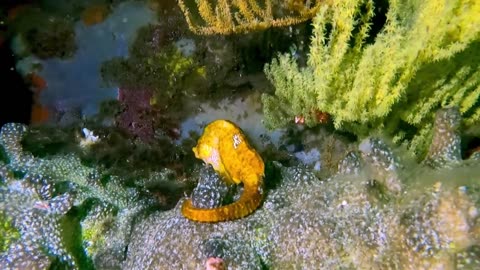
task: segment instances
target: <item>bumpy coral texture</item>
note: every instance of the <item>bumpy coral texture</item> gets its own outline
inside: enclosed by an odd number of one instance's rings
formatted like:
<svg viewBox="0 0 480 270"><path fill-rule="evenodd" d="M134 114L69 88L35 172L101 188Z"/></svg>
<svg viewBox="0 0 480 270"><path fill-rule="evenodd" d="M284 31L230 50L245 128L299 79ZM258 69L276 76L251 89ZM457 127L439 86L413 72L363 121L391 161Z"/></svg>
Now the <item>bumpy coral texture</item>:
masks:
<svg viewBox="0 0 480 270"><path fill-rule="evenodd" d="M60 225L60 218L72 207L73 197L69 194L65 194L53 197L53 186L47 183L47 178L37 175L26 175L21 179L17 179L13 178L11 173L2 173L5 186L0 187L0 212L5 215L11 218L13 224L19 231L21 238L11 244L6 252L0 255L0 269L47 269L53 260L57 258L64 262L72 269L76 269L76 265L74 260L66 249L62 241ZM8 172L7 166L1 165L0 170Z"/></svg>
<svg viewBox="0 0 480 270"><path fill-rule="evenodd" d="M231 204L211 209L204 209L194 206L191 200L185 201L182 207L182 214L186 217L192 220L206 222L215 222L236 219L243 217L251 213L260 205L263 195L263 186L264 164L262 159L258 153L251 147L241 129L231 122L224 120L216 120L207 126L193 151L196 157L211 165L228 183L243 184L243 192L239 200Z"/></svg>
<svg viewBox="0 0 480 270"><path fill-rule="evenodd" d="M81 207L85 201L95 201L96 206L87 215L81 225L85 251L92 259L95 266L102 269L119 267L125 256L124 251L129 239L132 223L136 215L155 204L151 197L141 195L138 189L125 186L120 177L111 175L104 175L98 168L85 166L79 158L73 154L49 156L41 158L33 155L23 149L22 139L28 131L27 126L20 124L11 123L3 125L0 133L0 144L9 163L0 165L6 173L0 173L7 185L0 186L0 211L12 218L15 227L19 230L21 239L17 244L11 245L9 250L0 256L0 268L7 269L14 267L37 269L44 269L57 257L74 268L76 262L63 246L62 233L58 224L60 219L73 205ZM53 187L58 183L69 183L69 189L64 193L53 197ZM25 175L19 179L8 176L14 172Z"/></svg>
<svg viewBox="0 0 480 270"><path fill-rule="evenodd" d="M401 159L389 145L378 138L369 138L360 143L358 151L350 152L339 165L339 174L327 179L320 179L300 165L287 168L276 162L272 164L275 177L280 177L280 184L267 192L262 206L249 216L231 222L209 223L190 222L179 214L180 203L174 210L151 215L136 225L128 251L127 260L124 266L128 269L157 269L167 266L173 269L202 269L209 257L221 258L229 269L431 269L449 265L454 269L479 269L478 249L480 245L478 212L480 197L479 191L480 167L477 160L464 160L446 167L433 169L427 164L415 164L405 168L405 158ZM452 124L447 126L437 125L434 132L446 127L443 140L453 137ZM432 154L428 159L437 160L441 155ZM439 137L432 142L447 145ZM445 113L447 109L439 112L438 117ZM271 180L266 174L266 181Z"/></svg>

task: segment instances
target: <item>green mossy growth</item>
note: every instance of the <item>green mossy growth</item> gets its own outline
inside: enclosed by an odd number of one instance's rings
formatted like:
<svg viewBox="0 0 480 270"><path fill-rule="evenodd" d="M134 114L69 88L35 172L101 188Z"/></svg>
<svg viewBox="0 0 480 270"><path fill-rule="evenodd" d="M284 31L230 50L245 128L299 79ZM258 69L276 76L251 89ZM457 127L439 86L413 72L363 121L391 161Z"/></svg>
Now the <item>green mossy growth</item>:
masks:
<svg viewBox="0 0 480 270"><path fill-rule="evenodd" d="M18 230L13 226L11 222L12 222L11 218L7 217L3 212L0 212L0 253L7 251L10 245L11 244L20 238L20 234Z"/></svg>
<svg viewBox="0 0 480 270"><path fill-rule="evenodd" d="M101 70L102 77L108 85L117 85L125 89L133 91L136 89L146 89L154 91L154 95L151 101L151 105L156 105L160 108L171 108L172 105L181 108L182 98L195 96L207 91L207 76L205 67L199 65L193 56L185 56L171 43L165 42L163 30L153 25L149 25L140 29L134 42L130 48L130 54L129 58L115 58L103 63Z"/></svg>

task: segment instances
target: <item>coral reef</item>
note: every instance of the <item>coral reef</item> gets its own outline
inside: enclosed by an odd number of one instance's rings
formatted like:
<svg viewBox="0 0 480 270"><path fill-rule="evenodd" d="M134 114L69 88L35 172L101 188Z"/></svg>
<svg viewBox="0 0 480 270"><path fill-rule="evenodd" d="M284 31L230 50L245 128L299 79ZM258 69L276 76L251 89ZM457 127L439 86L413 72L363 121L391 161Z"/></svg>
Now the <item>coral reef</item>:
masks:
<svg viewBox="0 0 480 270"><path fill-rule="evenodd" d="M58 117L58 126L31 127L12 123L4 125L0 131L0 269L400 269L480 269L480 149L462 155L462 150L475 147L480 115L480 53L480 2L472 0L399 0L289 1L267 0L125 1L90 0L74 5L45 0L37 5L75 6L76 12L65 18L30 7L11 25L27 42L27 53L35 53L35 70L30 79L37 90L48 86ZM276 92L262 94L267 125L280 127L296 121L285 134L287 142L276 133L265 134L258 94L246 97L244 89L267 89L265 77L252 78L274 50L286 51L289 41L312 30L306 25L252 33L244 36L230 35L297 23L314 17L309 55L299 46L306 41L299 38L288 54L280 55L264 69ZM85 76L107 58L101 69L104 80L119 97L100 108L103 115L86 119L82 104L92 104L96 96L88 92L99 87L81 87L67 83L72 70L80 86L96 77ZM180 134L178 122L189 113L195 114L187 122L201 126L215 119L230 119L245 127L246 135L231 121L217 120L206 127L196 146L193 133L180 147L173 144ZM154 10L160 21L141 29L132 45L129 40L135 26L123 31L117 25L144 25L153 21ZM218 36L183 36L184 17L193 33ZM372 28L377 16L387 16L377 32ZM77 60L84 63L69 71L64 64ZM61 85L44 75L62 74ZM258 136L258 145L248 144L248 134ZM45 58L71 56L79 48L72 61ZM469 128L469 141L462 144L464 127ZM84 49L93 39L102 40L98 45ZM188 190L193 190L189 198L180 198ZM389 3L385 10L373 5ZM105 45L112 35L117 42ZM120 58L129 48L129 58ZM69 95L54 95L67 90ZM320 122L326 125L309 129Z"/></svg>
<svg viewBox="0 0 480 270"><path fill-rule="evenodd" d="M124 251L129 239L132 223L135 217L147 209L157 204L153 197L146 195L147 191L136 186L129 186L120 177L103 173L98 168L85 166L77 155L72 154L38 157L24 150L22 140L28 130L23 124L5 124L0 131L0 143L6 155L7 163L1 167L6 172L1 174L9 184L1 189L2 203L1 208L3 214L12 215L13 223L20 233L20 244L10 246L9 250L2 258L2 264L10 267L35 267L44 268L51 263L51 257L58 257L73 267L76 263L62 245L61 231L58 227L58 221L73 205L84 214L81 230L85 240L85 249L96 267L103 269L107 267L118 267L124 259ZM25 175L20 179L9 177L13 172ZM53 191L58 186L61 193ZM38 266L31 266L32 262Z"/></svg>
<svg viewBox="0 0 480 270"><path fill-rule="evenodd" d="M11 218L7 216L3 213L1 213L0 216L1 227L0 228L0 253L2 253L8 250L8 248L14 241L18 240L20 236L18 230L13 226L12 222L12 218Z"/></svg>
<svg viewBox="0 0 480 270"><path fill-rule="evenodd" d="M266 94L262 97L267 124L271 127L284 126L300 115L305 118L305 124L313 125L317 124L315 112L329 113L336 128L348 131L363 137L375 130L382 130L394 138L395 143L405 141L421 160L425 156L431 135L434 112L441 107L458 106L466 126L471 126L480 119L480 109L477 101L480 94L479 44L480 20L477 15L480 11L480 3L476 1L455 1L445 2L437 0L421 1L389 1L386 13L386 22L377 34L371 28L375 10L373 0L351 0L347 1L332 1L331 5L322 5L312 23L314 30L307 65L299 66L294 55L288 54L281 55L265 68L265 72L275 88L275 95Z"/></svg>
<svg viewBox="0 0 480 270"><path fill-rule="evenodd" d="M135 226L124 267L131 269L155 269L167 265L171 268L182 269L200 269L214 258L220 258L228 269L279 269L300 267L306 269L429 269L447 265L459 269L480 268L477 249L480 244L478 214L480 196L478 186L480 167L477 161L473 159L455 162L440 168L433 168L427 164L410 164L407 157L398 157L395 151L379 138L370 137L360 143L357 151L349 152L343 161L339 162L339 173L327 179L320 179L300 165L287 167L273 161L264 181L278 182L267 190L263 205L249 216L235 221L209 224L194 222L184 218L180 213L181 202L171 211L153 213ZM456 120L448 122L436 121L435 132L445 129L444 139L448 141L453 135L460 119L451 117ZM443 153L450 153L455 146L438 139L432 141L432 147L446 145L450 147L436 147ZM439 119L452 109L445 109L436 113ZM440 156L438 152L426 158L433 159ZM210 198L215 197L207 191L196 195L206 194ZM223 189L218 195L225 194Z"/></svg>

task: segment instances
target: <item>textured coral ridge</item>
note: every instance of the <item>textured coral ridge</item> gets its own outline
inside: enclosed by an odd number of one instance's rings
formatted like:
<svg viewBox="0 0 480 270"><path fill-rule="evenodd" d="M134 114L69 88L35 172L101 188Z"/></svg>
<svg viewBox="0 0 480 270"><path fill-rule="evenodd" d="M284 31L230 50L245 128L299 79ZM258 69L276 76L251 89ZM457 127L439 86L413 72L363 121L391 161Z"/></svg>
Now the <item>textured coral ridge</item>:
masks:
<svg viewBox="0 0 480 270"><path fill-rule="evenodd" d="M15 242L10 245L8 250L4 254L0 255L0 269L46 269L50 265L52 257L57 257L68 264L71 268L75 268L75 263L73 259L66 250L61 240L59 227L60 219L71 207L73 199L69 194L60 195L52 198L52 185L45 184L46 180L43 176L26 175L21 179L14 179L3 164L0 168L0 174L5 186L0 187L0 211L11 218L14 226L19 230L21 237ZM46 249L48 252L41 251Z"/></svg>
<svg viewBox="0 0 480 270"><path fill-rule="evenodd" d="M172 269L203 269L205 262L208 258L221 258L230 269L439 269L478 269L480 265L480 253L478 211L480 196L478 186L480 172L478 160L458 160L445 166L432 167L430 163L410 165L379 138L368 138L360 143L358 151L349 152L343 161L339 163L339 173L331 178L321 180L302 166L285 167L274 161L274 166L281 183L267 192L262 206L247 217L230 222L212 223L192 222L180 215L179 206L171 211L155 213L137 224L134 229L125 264L125 269L158 269L167 266ZM450 121L437 121L434 133L440 134L432 141L449 147L435 147L445 155L433 154L427 160L446 159L459 141L451 139L458 135L450 124L446 130L439 123L447 124L457 115L447 110L439 111L438 118ZM207 180L200 183L205 201L220 201L212 193L219 187L208 171L203 175ZM271 179L267 173L266 181Z"/></svg>
<svg viewBox="0 0 480 270"><path fill-rule="evenodd" d="M231 122L224 120L216 120L208 125L193 151L196 157L211 165L228 183L243 183L243 192L239 200L231 204L211 209L206 209L200 205L194 205L191 200L186 200L182 207L182 214L189 219L197 221L208 222L215 222L236 219L243 217L253 212L260 205L263 195L262 193L263 187L264 163L260 156L249 144L241 129Z"/></svg>

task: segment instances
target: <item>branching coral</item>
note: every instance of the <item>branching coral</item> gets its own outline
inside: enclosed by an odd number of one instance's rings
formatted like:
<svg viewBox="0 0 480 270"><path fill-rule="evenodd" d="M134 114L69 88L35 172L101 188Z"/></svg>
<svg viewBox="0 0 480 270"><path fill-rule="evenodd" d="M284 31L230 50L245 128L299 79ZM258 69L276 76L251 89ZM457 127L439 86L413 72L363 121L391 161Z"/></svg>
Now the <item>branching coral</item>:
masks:
<svg viewBox="0 0 480 270"><path fill-rule="evenodd" d="M58 196L52 197L53 190L51 185L45 183L46 179L40 176L34 175L26 175L21 179L16 179L12 177L13 173L4 173L2 179L7 185L0 187L0 213L9 217L12 221L13 226L18 229L20 236L18 240L10 244L8 250L0 256L0 268L5 269L43 269L48 268L54 258L57 258L64 262L72 268L75 268L75 262L65 247L62 241L60 225L60 218L72 207L73 197L69 194L65 194ZM1 170L8 172L6 166L3 164Z"/></svg>
<svg viewBox="0 0 480 270"><path fill-rule="evenodd" d="M192 13L183 0L178 2L184 14L190 30L197 34L208 35L217 34L221 34L225 35L235 33L246 33L244 32L263 30L272 27L281 27L300 23L313 17L320 6L322 1L317 0L307 1L298 1L294 0L284 1L266 0L262 1L252 0L201 0L196 2L198 13L196 17Z"/></svg>
<svg viewBox="0 0 480 270"><path fill-rule="evenodd" d="M480 28L480 2L459 0L446 2L438 0L418 1L390 1L385 24L372 43L367 43L374 14L373 0L336 1L321 7L313 22L314 28L307 67L299 67L292 55L281 55L264 69L275 88L275 96L263 95L267 123L272 127L284 126L297 115L305 116L307 124L315 124L313 111L327 112L332 115L335 127L363 136L374 129L383 129L394 136L396 142L407 139L411 142L410 147L420 156L425 154L432 126L434 111L441 107L458 105L467 126L480 119L480 110L477 100L480 95L480 58L478 53Z"/></svg>
<svg viewBox="0 0 480 270"><path fill-rule="evenodd" d="M51 262L48 256L55 255L73 266L73 260L67 252L62 248L58 225L58 217L65 213L74 205L88 212L82 226L86 239L93 242L86 243L85 249L89 252L95 250L94 254L88 253L92 258L96 266L117 267L124 258L124 249L128 242L133 219L141 212L156 204L151 196L143 196L139 189L135 187L127 187L120 177L102 174L97 168L85 166L78 157L72 154L41 157L36 157L23 149L22 139L28 131L26 125L9 123L3 126L0 133L0 144L3 148L8 162L3 168L7 172L0 175L7 178L8 185L2 188L0 193L2 205L1 210L13 215L14 224L18 228L27 252L24 259L13 255L20 252L23 245L12 245L10 250L15 249L6 255L4 263L23 267L35 262L35 257L44 258L41 267ZM67 183L62 194L53 197L53 187ZM101 238L90 238L92 230L105 232ZM9 175L13 172L20 173L26 175L21 179L11 179ZM83 206L93 204L93 210L84 209ZM96 218L96 223L87 221Z"/></svg>

